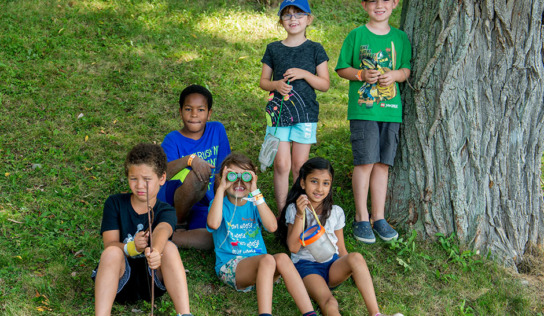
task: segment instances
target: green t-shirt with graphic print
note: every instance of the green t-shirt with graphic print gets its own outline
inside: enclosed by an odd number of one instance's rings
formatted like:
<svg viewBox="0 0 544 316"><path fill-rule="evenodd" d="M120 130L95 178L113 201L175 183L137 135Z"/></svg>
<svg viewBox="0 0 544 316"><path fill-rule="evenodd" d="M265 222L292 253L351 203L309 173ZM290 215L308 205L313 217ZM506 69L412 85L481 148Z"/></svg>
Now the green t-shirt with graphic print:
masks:
<svg viewBox="0 0 544 316"><path fill-rule="evenodd" d="M411 47L407 35L402 31L393 27L387 35L377 35L373 33L364 25L351 31L344 41L335 70L352 67L358 69L376 69L383 73L402 68L410 69ZM354 77L354 80L350 80L349 89L348 120L368 120L382 122L402 122L402 104L397 83L388 87L382 87L377 83L373 84L357 81Z"/></svg>

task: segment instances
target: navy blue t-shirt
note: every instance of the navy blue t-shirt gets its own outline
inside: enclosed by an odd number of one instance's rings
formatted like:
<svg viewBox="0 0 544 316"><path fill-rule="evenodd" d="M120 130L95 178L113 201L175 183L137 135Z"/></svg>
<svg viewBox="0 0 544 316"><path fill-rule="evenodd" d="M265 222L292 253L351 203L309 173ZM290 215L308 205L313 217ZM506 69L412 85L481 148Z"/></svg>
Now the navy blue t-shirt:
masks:
<svg viewBox="0 0 544 316"><path fill-rule="evenodd" d="M289 99L284 101L282 107L281 103L283 96L274 90L274 97L268 103L266 107L268 126L289 126L300 123L318 122L319 105L316 99L316 94L314 89L304 80L300 79L289 83L294 87L289 94ZM299 46L293 47L286 46L279 41L268 44L264 55L261 61L273 69L273 80L279 80L283 79L283 75L289 68L298 68L306 70L316 76L316 67L329 59L322 45L311 40L307 40ZM278 119L281 108L281 120Z"/></svg>
<svg viewBox="0 0 544 316"><path fill-rule="evenodd" d="M109 196L104 205L103 215L100 233L112 230L119 230L120 234L120 242L127 243L134 240L134 236L141 231L145 231L148 227L148 217L147 213L142 214L138 214L133 208L130 200L132 193L124 193ZM172 226L174 232L177 219L175 209L167 203L157 200L153 209L154 213L153 226L154 229L160 222L166 222Z"/></svg>

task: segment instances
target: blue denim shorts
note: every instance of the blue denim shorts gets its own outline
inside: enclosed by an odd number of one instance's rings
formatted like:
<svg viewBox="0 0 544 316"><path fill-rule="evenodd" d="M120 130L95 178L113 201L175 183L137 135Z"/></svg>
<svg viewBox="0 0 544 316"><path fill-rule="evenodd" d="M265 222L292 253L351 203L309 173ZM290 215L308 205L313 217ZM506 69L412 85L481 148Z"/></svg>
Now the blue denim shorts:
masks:
<svg viewBox="0 0 544 316"><path fill-rule="evenodd" d="M316 274L320 276L325 280L328 285L329 281L329 271L332 264L339 258L338 254L334 254L333 258L326 262L320 263L312 261L306 260L300 260L294 264L302 279L307 276L312 274Z"/></svg>
<svg viewBox="0 0 544 316"><path fill-rule="evenodd" d="M151 300L150 282L151 278L151 270L147 265L147 260L145 257L131 258L125 257L125 272L118 282L118 288L115 301L119 303L132 302L142 299L147 301ZM155 272L154 274L154 287L155 297L159 297L166 293L166 289ZM96 277L98 266L93 271L91 277L94 281Z"/></svg>
<svg viewBox="0 0 544 316"><path fill-rule="evenodd" d="M382 163L391 166L393 166L399 139L399 133L400 123L367 121L363 120L351 120L350 123L352 150L355 166L366 164Z"/></svg>
<svg viewBox="0 0 544 316"><path fill-rule="evenodd" d="M270 134L274 135L279 138L283 142L295 142L303 144L312 144L316 143L316 137L317 123L300 123L290 126L282 127L278 127L276 132L276 127L267 126L266 134Z"/></svg>

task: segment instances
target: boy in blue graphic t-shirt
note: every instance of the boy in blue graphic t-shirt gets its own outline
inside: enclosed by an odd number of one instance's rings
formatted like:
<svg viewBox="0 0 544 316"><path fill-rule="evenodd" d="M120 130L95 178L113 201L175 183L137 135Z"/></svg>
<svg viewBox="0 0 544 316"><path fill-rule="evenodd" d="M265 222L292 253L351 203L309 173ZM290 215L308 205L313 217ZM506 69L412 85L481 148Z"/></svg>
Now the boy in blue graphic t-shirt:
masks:
<svg viewBox="0 0 544 316"><path fill-rule="evenodd" d="M209 122L212 112L213 97L209 90L199 85L191 85L184 89L180 96L180 115L184 126L179 130L175 130L166 135L161 145L167 156L168 165L167 172L167 181L158 194L158 199L168 203L176 208L177 224L172 240L178 247L206 249L211 249L213 245L211 234L206 231L206 220L210 201L214 198L214 183L215 175L214 168L222 163L223 159L230 153L230 146L224 126L219 122Z"/></svg>

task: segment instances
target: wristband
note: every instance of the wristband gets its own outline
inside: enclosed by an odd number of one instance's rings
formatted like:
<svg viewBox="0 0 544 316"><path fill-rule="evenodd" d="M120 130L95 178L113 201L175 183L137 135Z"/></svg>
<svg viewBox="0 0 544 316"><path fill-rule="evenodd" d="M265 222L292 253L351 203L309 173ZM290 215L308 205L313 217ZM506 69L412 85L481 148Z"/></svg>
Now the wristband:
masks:
<svg viewBox="0 0 544 316"><path fill-rule="evenodd" d="M265 197L261 194L263 193L261 193L257 194L257 195L253 197L255 201L257 201L264 198Z"/></svg>
<svg viewBox="0 0 544 316"><path fill-rule="evenodd" d="M257 195L261 193L262 192L258 189L256 189L256 190L250 193L249 196L252 197Z"/></svg>
<svg viewBox="0 0 544 316"><path fill-rule="evenodd" d="M357 72L356 77L359 81L363 81L362 77L361 75L364 69L361 69Z"/></svg>
<svg viewBox="0 0 544 316"><path fill-rule="evenodd" d="M304 219L302 215L295 214L295 218L296 217L302 220Z"/></svg>
<svg viewBox="0 0 544 316"><path fill-rule="evenodd" d="M187 165L190 167L192 166L192 162L193 160L196 156L197 155L193 153L193 154L190 155L187 161Z"/></svg>
<svg viewBox="0 0 544 316"><path fill-rule="evenodd" d="M254 204L256 206L260 205L261 204L265 203L265 201L264 197L261 197L261 198L255 201Z"/></svg>
<svg viewBox="0 0 544 316"><path fill-rule="evenodd" d="M134 241L131 241L124 245L125 254L126 254L131 257L141 254L141 252L138 252L136 248L135 243Z"/></svg>

